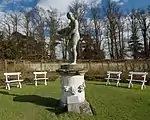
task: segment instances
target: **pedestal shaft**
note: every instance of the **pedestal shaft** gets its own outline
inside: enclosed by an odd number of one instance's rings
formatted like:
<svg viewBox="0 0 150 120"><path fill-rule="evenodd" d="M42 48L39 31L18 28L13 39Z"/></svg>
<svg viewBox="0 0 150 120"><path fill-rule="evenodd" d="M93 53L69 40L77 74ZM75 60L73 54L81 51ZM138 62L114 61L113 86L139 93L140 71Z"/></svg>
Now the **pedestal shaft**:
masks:
<svg viewBox="0 0 150 120"><path fill-rule="evenodd" d="M75 96L78 97L78 101L75 102L81 103L85 101L85 93L84 88L85 86L84 75L63 75L61 78L61 86L62 90L61 99L62 104L67 105L68 101L67 102L67 98L73 96L71 97Z"/></svg>

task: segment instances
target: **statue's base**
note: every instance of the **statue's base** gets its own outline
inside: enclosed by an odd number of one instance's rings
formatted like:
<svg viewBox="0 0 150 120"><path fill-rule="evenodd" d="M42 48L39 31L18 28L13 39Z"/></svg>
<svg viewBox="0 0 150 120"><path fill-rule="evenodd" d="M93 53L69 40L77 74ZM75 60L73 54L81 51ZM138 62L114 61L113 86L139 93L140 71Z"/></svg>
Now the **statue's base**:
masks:
<svg viewBox="0 0 150 120"><path fill-rule="evenodd" d="M85 74L86 71L84 66L83 65L73 64L69 64L67 65L62 65L60 66L62 67L57 70L56 71L62 75L62 74L65 75L65 74L70 75L76 75Z"/></svg>
<svg viewBox="0 0 150 120"><path fill-rule="evenodd" d="M78 113L85 114L93 115L90 105L87 101L86 101L82 103L78 103L68 104L68 111L70 112L74 112Z"/></svg>
<svg viewBox="0 0 150 120"><path fill-rule="evenodd" d="M62 108L65 107L63 108L67 107L69 112L86 113L92 115L92 111L88 102L86 101L85 96L85 84L84 75L86 71L86 68L85 70L84 66L76 64L75 65L69 64L71 65L62 65L60 69L57 70L61 76L61 92L62 90L61 97L61 104L60 104Z"/></svg>

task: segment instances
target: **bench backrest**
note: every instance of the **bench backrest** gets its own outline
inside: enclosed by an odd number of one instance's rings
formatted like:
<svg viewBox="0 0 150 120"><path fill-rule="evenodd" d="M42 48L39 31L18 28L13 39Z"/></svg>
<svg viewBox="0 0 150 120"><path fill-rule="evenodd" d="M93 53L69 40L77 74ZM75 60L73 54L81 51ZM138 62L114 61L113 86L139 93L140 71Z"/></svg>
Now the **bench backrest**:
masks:
<svg viewBox="0 0 150 120"><path fill-rule="evenodd" d="M129 74L138 75L147 75L149 73L145 72L129 72Z"/></svg>
<svg viewBox="0 0 150 120"><path fill-rule="evenodd" d="M47 74L47 72L33 72L33 74Z"/></svg>
<svg viewBox="0 0 150 120"><path fill-rule="evenodd" d="M45 79L46 77L47 72L33 72L34 76L35 74L35 80L37 77L37 75L42 75L43 73Z"/></svg>
<svg viewBox="0 0 150 120"><path fill-rule="evenodd" d="M118 71L120 72L116 71L107 71L108 74L122 74L122 72Z"/></svg>
<svg viewBox="0 0 150 120"><path fill-rule="evenodd" d="M17 76L18 81L21 74L21 72L15 72L13 73L4 73L6 80L7 81L9 81L8 76Z"/></svg>
<svg viewBox="0 0 150 120"><path fill-rule="evenodd" d="M21 72L17 72L13 73L4 73L5 76L16 75L21 75Z"/></svg>
<svg viewBox="0 0 150 120"><path fill-rule="evenodd" d="M143 80L146 81L146 76L149 74L146 72L135 72L131 71L133 72L129 72L129 76L132 77L130 79L132 80L134 75L143 75L141 76L145 79Z"/></svg>
<svg viewBox="0 0 150 120"><path fill-rule="evenodd" d="M118 71L120 72L116 71L107 71L108 78L116 78L116 76L118 76L117 79L119 78L120 79L122 72Z"/></svg>

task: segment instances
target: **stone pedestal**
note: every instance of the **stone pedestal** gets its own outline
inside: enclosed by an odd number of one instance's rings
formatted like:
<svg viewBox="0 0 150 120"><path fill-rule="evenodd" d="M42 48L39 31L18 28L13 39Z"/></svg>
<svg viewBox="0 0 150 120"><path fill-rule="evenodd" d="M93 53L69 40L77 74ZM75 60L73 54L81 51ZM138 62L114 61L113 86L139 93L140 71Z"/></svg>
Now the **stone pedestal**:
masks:
<svg viewBox="0 0 150 120"><path fill-rule="evenodd" d="M60 69L57 70L57 72L59 72L61 76L61 106L64 107L68 106L68 111L76 112L81 113L87 113L92 114L92 112L88 103L85 98L85 86L84 75L86 71L84 67L85 66L79 65L62 65Z"/></svg>

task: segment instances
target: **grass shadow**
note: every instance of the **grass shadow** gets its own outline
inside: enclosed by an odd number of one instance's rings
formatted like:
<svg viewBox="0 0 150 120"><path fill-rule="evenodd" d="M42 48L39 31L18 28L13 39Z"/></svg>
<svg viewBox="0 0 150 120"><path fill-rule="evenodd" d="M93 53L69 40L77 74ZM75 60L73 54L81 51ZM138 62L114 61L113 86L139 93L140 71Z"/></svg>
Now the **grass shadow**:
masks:
<svg viewBox="0 0 150 120"><path fill-rule="evenodd" d="M57 106L56 108L47 108L48 111L53 112L57 115L62 114L67 112L67 107L61 107Z"/></svg>
<svg viewBox="0 0 150 120"><path fill-rule="evenodd" d="M35 83L33 82L27 82L23 84L31 86L29 85L34 86L35 86Z"/></svg>
<svg viewBox="0 0 150 120"><path fill-rule="evenodd" d="M0 94L6 95L10 95L9 92L4 91L0 91Z"/></svg>
<svg viewBox="0 0 150 120"><path fill-rule="evenodd" d="M14 103L15 102L28 102L38 105L46 107L50 107L45 109L51 112L53 112L58 115L59 114L61 114L67 112L67 110L68 109L59 107L60 100L54 99L56 98L46 97L42 97L38 95L20 95L13 98Z"/></svg>
<svg viewBox="0 0 150 120"><path fill-rule="evenodd" d="M106 85L106 83L90 83L90 84L102 86L107 86L120 88L129 89L129 90L132 89L141 89L141 84L139 83L135 83L134 82L133 87L129 88L128 87L128 83L123 83L123 86L121 82L120 84L121 85L117 87L115 82L113 82L109 85ZM134 87L135 85L137 87ZM137 86L138 84L138 88Z"/></svg>
<svg viewBox="0 0 150 120"><path fill-rule="evenodd" d="M19 95L13 98L14 103L15 102L28 102L33 103L37 105L48 107L56 107L58 104L59 100L56 100L58 99L47 97L49 98L45 97L42 97L38 95Z"/></svg>
<svg viewBox="0 0 150 120"><path fill-rule="evenodd" d="M15 102L26 102L31 103L42 106L47 107L49 107L45 109L51 112L54 112L56 114L61 114L68 111L66 110L68 109L59 107L60 100L54 99L56 98L46 97L42 97L38 95L22 95L12 94L6 91L0 91L0 94L13 96L14 97L13 100Z"/></svg>
<svg viewBox="0 0 150 120"><path fill-rule="evenodd" d="M116 84L117 83L113 83L109 85L105 85L107 84L105 83L100 84L98 83L93 84L95 85L108 86L113 87L117 87ZM129 89L127 84L127 86L122 86L121 83L118 87L118 88L122 88Z"/></svg>

